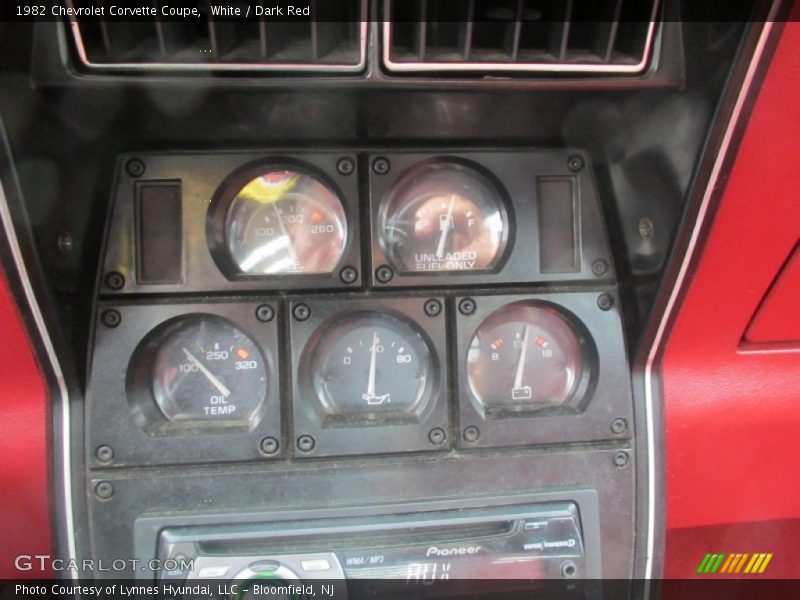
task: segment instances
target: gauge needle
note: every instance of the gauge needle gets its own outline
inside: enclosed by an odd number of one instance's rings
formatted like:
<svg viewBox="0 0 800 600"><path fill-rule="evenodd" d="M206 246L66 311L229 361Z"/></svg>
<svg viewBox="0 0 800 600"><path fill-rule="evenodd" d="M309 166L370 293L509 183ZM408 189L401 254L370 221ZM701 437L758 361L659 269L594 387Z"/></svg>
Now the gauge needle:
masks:
<svg viewBox="0 0 800 600"><path fill-rule="evenodd" d="M525 363L528 345L528 342L530 330L530 325L526 325L524 329L522 345L522 349L520 353L516 369L514 383L514 388L517 389L522 387L522 383Z"/></svg>
<svg viewBox="0 0 800 600"><path fill-rule="evenodd" d="M456 198L455 194L451 194L445 221L442 226L442 230L440 236L437 247L436 254L436 259L442 259L443 257L451 222Z"/></svg>
<svg viewBox="0 0 800 600"><path fill-rule="evenodd" d="M229 389L194 356L184 347L182 350L190 361L198 367L198 368L204 375L217 389L224 397L228 397L231 393Z"/></svg>
<svg viewBox="0 0 800 600"><path fill-rule="evenodd" d="M295 248L294 243L283 221L281 212L280 212L275 204L272 204L273 208L276 214L280 229L283 236L285 236L290 257L293 262L296 269L299 265L299 258Z"/></svg>
<svg viewBox="0 0 800 600"><path fill-rule="evenodd" d="M375 397L376 362L376 358L378 341L378 336L377 331L374 331L373 337L373 341L371 349L371 355L370 368L366 396L370 398L370 399Z"/></svg>

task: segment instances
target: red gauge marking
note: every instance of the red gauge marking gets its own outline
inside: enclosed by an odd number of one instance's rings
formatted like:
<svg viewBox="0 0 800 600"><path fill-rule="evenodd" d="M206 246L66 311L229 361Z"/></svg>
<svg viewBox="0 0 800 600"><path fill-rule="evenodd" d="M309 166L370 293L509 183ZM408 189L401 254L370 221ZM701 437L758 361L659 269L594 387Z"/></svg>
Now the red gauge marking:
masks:
<svg viewBox="0 0 800 600"><path fill-rule="evenodd" d="M246 359L249 357L249 353L244 349L243 348L239 348L236 353L242 359Z"/></svg>

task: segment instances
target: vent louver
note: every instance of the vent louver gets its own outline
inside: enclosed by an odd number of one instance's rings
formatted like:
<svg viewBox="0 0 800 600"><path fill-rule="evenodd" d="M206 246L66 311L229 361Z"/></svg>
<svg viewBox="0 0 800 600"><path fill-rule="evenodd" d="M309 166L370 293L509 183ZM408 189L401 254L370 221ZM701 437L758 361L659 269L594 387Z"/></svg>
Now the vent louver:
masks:
<svg viewBox="0 0 800 600"><path fill-rule="evenodd" d="M358 72L365 66L367 27L366 0L310 0L310 20L273 20L268 17L228 17L212 14L212 1L196 3L202 16L196 19L179 19L162 17L161 7L167 2L155 1L151 3L156 16L131 20L96 17L70 17L70 24L78 56L85 67L98 70L167 71L192 70L318 72ZM66 0L71 8L91 7L94 2L82 0ZM246 14L247 3L230 2L226 4L240 7L242 15Z"/></svg>
<svg viewBox="0 0 800 600"><path fill-rule="evenodd" d="M658 0L384 0L384 64L390 71L407 72L444 71L515 72L535 71L577 73L638 73L646 69L654 37Z"/></svg>

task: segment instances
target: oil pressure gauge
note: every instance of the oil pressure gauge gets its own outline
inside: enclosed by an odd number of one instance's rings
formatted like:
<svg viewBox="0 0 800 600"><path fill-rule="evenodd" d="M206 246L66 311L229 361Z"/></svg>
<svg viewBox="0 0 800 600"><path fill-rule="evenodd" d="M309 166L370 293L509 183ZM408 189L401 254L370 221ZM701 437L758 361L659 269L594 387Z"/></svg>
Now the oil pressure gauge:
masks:
<svg viewBox="0 0 800 600"><path fill-rule="evenodd" d="M424 412L431 398L433 359L426 339L414 324L395 315L373 312L362 312L343 317L325 326L317 335L317 343L311 345L307 362L311 386L316 397L318 410L326 422L342 422L383 423L394 421L413 421Z"/></svg>
<svg viewBox="0 0 800 600"><path fill-rule="evenodd" d="M471 393L486 416L504 416L548 409L574 408L580 404L586 388L590 366L584 350L586 340L560 311L547 304L531 301L521 301L504 306L487 317L479 326L470 343L467 355L467 378Z"/></svg>
<svg viewBox="0 0 800 600"><path fill-rule="evenodd" d="M502 259L509 234L509 225L504 197L499 185L476 167L454 161L438 160L417 165L400 178L381 205L379 224L379 242L397 271L405 273L486 271L496 268Z"/></svg>

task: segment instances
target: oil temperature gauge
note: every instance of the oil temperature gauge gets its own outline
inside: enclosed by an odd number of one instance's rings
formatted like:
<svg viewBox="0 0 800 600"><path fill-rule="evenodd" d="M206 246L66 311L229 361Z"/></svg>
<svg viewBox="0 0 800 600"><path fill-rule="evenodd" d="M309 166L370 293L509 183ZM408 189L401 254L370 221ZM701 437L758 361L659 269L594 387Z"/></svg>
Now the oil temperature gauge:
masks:
<svg viewBox="0 0 800 600"><path fill-rule="evenodd" d="M263 356L256 344L249 336L225 319L209 315L193 315L170 322L153 332L138 349L133 363L130 393L136 395L138 390L148 390L151 400L166 420L173 422L217 422L221 424L253 423L267 395L267 370Z"/></svg>
<svg viewBox="0 0 800 600"><path fill-rule="evenodd" d="M388 314L373 312L363 312L341 318L317 333L317 343L310 345L310 380L318 402L318 407L325 420L337 422L415 421L425 410L432 396L433 359L428 343L419 329L407 320Z"/></svg>
<svg viewBox="0 0 800 600"><path fill-rule="evenodd" d="M499 264L510 233L505 201L499 186L476 169L458 162L438 161L419 165L400 178L381 207L379 237L381 245L395 267L401 272L462 272L493 269Z"/></svg>
<svg viewBox="0 0 800 600"><path fill-rule="evenodd" d="M549 305L530 301L523 301L507 305L494 312L481 323L471 341L467 356L467 372L469 387L482 412L488 416L499 416L559 407L575 407L581 401L588 379L589 365L584 353L585 340L558 310Z"/></svg>

